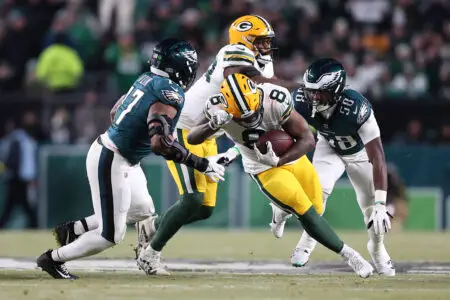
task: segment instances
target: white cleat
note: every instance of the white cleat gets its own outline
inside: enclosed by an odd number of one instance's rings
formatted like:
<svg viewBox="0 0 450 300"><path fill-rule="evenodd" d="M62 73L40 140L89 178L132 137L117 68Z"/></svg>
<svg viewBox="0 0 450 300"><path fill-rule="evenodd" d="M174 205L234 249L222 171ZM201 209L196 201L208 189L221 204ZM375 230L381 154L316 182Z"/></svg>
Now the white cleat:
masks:
<svg viewBox="0 0 450 300"><path fill-rule="evenodd" d="M306 249L304 249L297 247L294 251L291 256L291 262L292 266L297 267L302 267L306 265L308 263L311 252Z"/></svg>
<svg viewBox="0 0 450 300"><path fill-rule="evenodd" d="M150 242L152 238L155 234L156 233L156 229L154 225L154 222L157 217L157 215L153 216L151 216L144 220L135 223L135 227L137 232L137 243L135 247L133 249L135 253L135 259L139 259L138 258L142 250L148 247Z"/></svg>
<svg viewBox="0 0 450 300"><path fill-rule="evenodd" d="M396 273L395 268L387 251L385 248L384 244L379 245L376 248L372 241L368 241L367 248L374 264L378 274L384 276L395 276Z"/></svg>
<svg viewBox="0 0 450 300"><path fill-rule="evenodd" d="M371 264L364 259L358 252L351 248L345 245L344 244L344 249L342 250L341 255L343 256L344 260L354 271L358 275L363 278L367 278L373 274L374 269Z"/></svg>
<svg viewBox="0 0 450 300"><path fill-rule="evenodd" d="M161 262L161 252L154 250L149 246L141 252L137 260L137 264L139 268L144 271L148 275L158 275L169 276L170 274Z"/></svg>
<svg viewBox="0 0 450 300"><path fill-rule="evenodd" d="M292 216L291 214L285 212L276 206L272 203L270 203L270 204L272 208L272 222L268 225L270 225L270 230L276 238L280 238L283 236L285 224L286 224L286 220Z"/></svg>

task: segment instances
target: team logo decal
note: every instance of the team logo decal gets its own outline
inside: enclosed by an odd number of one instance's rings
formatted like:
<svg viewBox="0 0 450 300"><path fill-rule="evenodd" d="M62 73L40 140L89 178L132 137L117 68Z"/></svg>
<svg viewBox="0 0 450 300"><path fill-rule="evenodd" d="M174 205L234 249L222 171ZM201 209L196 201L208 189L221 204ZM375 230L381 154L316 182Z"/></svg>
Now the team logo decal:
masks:
<svg viewBox="0 0 450 300"><path fill-rule="evenodd" d="M165 98L170 102L182 103L183 102L183 98L177 91L173 90L162 90L162 93Z"/></svg>
<svg viewBox="0 0 450 300"><path fill-rule="evenodd" d="M250 30L253 26L253 24L251 22L247 21L243 21L236 25L237 30L242 32Z"/></svg>
<svg viewBox="0 0 450 300"><path fill-rule="evenodd" d="M182 55L188 60L193 63L197 63L198 60L196 51L192 50L190 50L182 52Z"/></svg>

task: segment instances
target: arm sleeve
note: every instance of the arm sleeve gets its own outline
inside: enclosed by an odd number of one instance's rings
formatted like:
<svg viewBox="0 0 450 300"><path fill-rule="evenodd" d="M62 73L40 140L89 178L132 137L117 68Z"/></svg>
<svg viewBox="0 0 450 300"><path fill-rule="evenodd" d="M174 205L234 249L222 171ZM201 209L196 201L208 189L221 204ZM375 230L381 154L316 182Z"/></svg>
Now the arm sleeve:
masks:
<svg viewBox="0 0 450 300"><path fill-rule="evenodd" d="M378 125L374 114L373 111L372 111L369 117L361 126L358 131L358 134L363 142L365 144L370 143L369 142L378 137L380 137L380 130Z"/></svg>
<svg viewBox="0 0 450 300"><path fill-rule="evenodd" d="M223 60L223 67L225 68L235 66L253 66L255 61L255 57L253 53L249 49L242 45L230 45L224 49Z"/></svg>

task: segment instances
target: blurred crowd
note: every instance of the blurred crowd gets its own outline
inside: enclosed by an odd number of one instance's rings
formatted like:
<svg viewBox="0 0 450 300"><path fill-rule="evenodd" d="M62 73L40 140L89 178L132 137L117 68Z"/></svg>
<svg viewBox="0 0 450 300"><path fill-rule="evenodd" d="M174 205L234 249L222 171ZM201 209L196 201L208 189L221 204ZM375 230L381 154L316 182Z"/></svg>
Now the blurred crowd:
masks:
<svg viewBox="0 0 450 300"><path fill-rule="evenodd" d="M371 101L394 101L398 99L421 99L425 101L450 101L450 3L446 0L213 0L0 0L0 92L5 94L26 91L41 92L43 87L47 93L66 96L75 93L83 95L74 108L60 107L52 111L48 136L53 142L74 142L87 143L108 124L107 111L118 95L127 91L137 75L148 68L146 62L155 43L163 37L176 36L189 40L198 50L200 59L200 74L205 71L217 52L227 41L227 30L230 23L239 16L250 13L265 16L272 24L276 33L275 71L278 77L300 79L308 63L315 58L329 56L341 60L347 69L348 84L368 96ZM403 143L409 139L400 134L397 139ZM105 101L100 100L105 93L110 98ZM94 117L105 114L105 118ZM71 123L75 126L62 126Z"/></svg>

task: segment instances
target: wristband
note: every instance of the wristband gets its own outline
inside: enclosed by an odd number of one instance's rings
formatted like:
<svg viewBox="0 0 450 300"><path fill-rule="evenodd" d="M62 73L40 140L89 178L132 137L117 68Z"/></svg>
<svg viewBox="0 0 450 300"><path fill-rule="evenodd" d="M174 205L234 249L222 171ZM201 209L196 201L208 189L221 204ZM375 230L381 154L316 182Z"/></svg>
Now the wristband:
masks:
<svg viewBox="0 0 450 300"><path fill-rule="evenodd" d="M381 204L386 205L387 193L387 191L381 190L375 190L375 204Z"/></svg>

